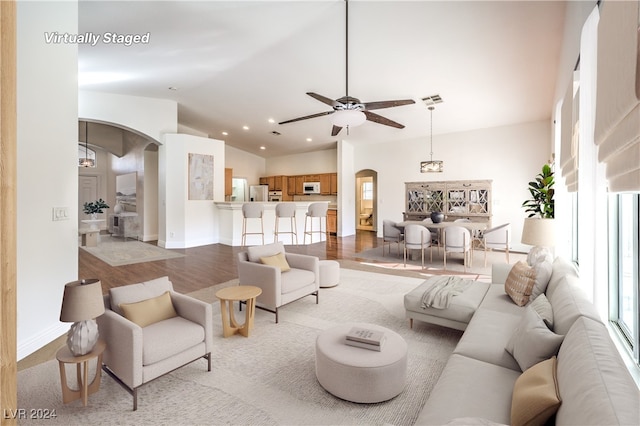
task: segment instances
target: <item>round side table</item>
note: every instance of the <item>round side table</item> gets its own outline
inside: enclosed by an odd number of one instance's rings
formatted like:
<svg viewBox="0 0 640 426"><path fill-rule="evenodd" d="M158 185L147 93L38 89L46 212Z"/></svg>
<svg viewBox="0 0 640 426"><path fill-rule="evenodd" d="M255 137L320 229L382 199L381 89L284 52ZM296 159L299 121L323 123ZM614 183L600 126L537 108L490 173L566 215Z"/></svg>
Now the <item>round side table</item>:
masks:
<svg viewBox="0 0 640 426"><path fill-rule="evenodd" d="M256 299L262 292L261 288L254 286L230 286L222 289L216 292L215 296L220 300L221 306L221 312L223 327L223 335L225 338L237 333L249 338L249 332L253 327L255 312L255 307ZM246 301L246 308L245 321L243 325L238 324L234 317L233 306L233 301Z"/></svg>
<svg viewBox="0 0 640 426"><path fill-rule="evenodd" d="M102 340L99 339L92 351L87 354L79 356L74 356L66 345L60 348L56 354L56 358L59 362L59 366L62 390L63 403L67 403L82 398L83 406L87 406L88 400L88 395L92 394L98 391L100 384L101 376L102 356L107 344ZM68 388L65 366L65 364L76 364L76 369L78 388L79 389L75 390ZM89 361L97 357L97 362L95 376L89 385L88 375L89 371Z"/></svg>

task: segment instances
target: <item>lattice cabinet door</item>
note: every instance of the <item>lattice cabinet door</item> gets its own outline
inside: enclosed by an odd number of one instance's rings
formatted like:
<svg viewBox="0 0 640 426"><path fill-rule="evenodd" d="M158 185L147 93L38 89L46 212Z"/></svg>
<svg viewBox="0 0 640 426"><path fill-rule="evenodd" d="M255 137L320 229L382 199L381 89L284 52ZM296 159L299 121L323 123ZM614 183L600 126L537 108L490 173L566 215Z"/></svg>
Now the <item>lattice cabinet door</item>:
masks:
<svg viewBox="0 0 640 426"><path fill-rule="evenodd" d="M425 206L425 202L424 191L420 186L411 187L407 186L407 190L406 211L407 215L417 215L426 213Z"/></svg>

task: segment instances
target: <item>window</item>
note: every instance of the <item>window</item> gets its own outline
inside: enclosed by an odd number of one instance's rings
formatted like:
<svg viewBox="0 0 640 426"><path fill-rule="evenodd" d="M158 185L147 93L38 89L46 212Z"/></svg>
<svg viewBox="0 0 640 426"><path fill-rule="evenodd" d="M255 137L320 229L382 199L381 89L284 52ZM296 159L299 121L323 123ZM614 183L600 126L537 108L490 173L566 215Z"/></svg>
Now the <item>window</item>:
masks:
<svg viewBox="0 0 640 426"><path fill-rule="evenodd" d="M367 182L363 182L362 185L362 200L373 200L373 182L369 181Z"/></svg>
<svg viewBox="0 0 640 426"><path fill-rule="evenodd" d="M79 164L78 162L79 167L96 167L96 152L92 149L83 144L78 144L78 156ZM90 161L86 164L84 163L87 158Z"/></svg>
<svg viewBox="0 0 640 426"><path fill-rule="evenodd" d="M612 313L611 318L625 339L628 348L636 363L640 363L639 352L640 345L639 320L639 286L640 264L639 260L640 222L640 195L628 193L612 196L612 201L617 208L613 210L613 229L614 237L611 263L612 267L611 286Z"/></svg>

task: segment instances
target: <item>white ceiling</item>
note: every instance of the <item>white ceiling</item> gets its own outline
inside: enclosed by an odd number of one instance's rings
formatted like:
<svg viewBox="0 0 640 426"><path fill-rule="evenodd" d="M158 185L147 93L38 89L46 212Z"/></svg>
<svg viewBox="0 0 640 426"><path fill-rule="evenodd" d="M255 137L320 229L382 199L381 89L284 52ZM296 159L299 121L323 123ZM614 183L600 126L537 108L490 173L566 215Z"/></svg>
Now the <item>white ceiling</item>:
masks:
<svg viewBox="0 0 640 426"><path fill-rule="evenodd" d="M369 122L331 138L331 124L327 116L283 125L268 123L269 117L278 122L331 109L304 93L311 91L335 99L345 95L345 4L344 0L300 1L79 1L79 33L150 34L150 43L126 47L116 44L79 45L80 89L177 100L179 122L235 147L267 158L334 147L338 138L367 144L429 136L429 113L421 98L439 93L445 102L435 106L433 128L434 134L446 133L550 119L563 31L565 1L349 1L349 94L364 102L412 98L417 104L374 111L406 126L401 130ZM84 78L91 73L107 73L118 80L83 85Z"/></svg>

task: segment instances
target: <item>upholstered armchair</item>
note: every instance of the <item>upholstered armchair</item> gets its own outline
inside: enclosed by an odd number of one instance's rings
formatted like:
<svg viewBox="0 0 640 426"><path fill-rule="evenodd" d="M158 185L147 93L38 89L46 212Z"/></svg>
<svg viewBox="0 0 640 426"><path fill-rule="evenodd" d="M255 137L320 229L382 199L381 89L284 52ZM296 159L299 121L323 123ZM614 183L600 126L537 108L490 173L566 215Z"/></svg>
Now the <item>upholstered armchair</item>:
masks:
<svg viewBox="0 0 640 426"><path fill-rule="evenodd" d="M256 298L256 307L271 312L275 314L275 322L279 323L278 308L308 295L315 295L318 304L319 276L319 259L315 256L287 253L283 244L279 242L271 244L247 247L247 251L239 252L237 265L239 281L239 285L250 285L260 287L263 292Z"/></svg>
<svg viewBox="0 0 640 426"><path fill-rule="evenodd" d="M383 257L385 250L385 246L388 242L389 246L389 254L390 252L392 243L397 243L398 255L400 251L400 244L403 240L403 234L401 230L396 226L396 222L389 220L385 219L383 222Z"/></svg>
<svg viewBox="0 0 640 426"><path fill-rule="evenodd" d="M422 269L424 269L424 251L428 246L430 249L430 262L433 262L433 249L430 230L421 225L412 224L406 226L404 230L404 267L406 267L407 251L413 249L417 249L421 250L421 261Z"/></svg>
<svg viewBox="0 0 640 426"><path fill-rule="evenodd" d="M447 261L447 253L462 253L463 255L464 272L466 272L467 262L469 258L469 262L472 266L472 238L469 230L460 226L450 226L443 229L444 261L444 268L446 271Z"/></svg>
<svg viewBox="0 0 640 426"><path fill-rule="evenodd" d="M103 356L103 370L133 395L133 411L137 410L137 391L139 387L159 377L200 358L207 359L207 370L211 371L211 354L213 338L213 318L211 305L188 296L175 292L167 276L150 281L110 289L109 294L104 296L105 313L97 319L100 336L106 343L106 349Z"/></svg>

